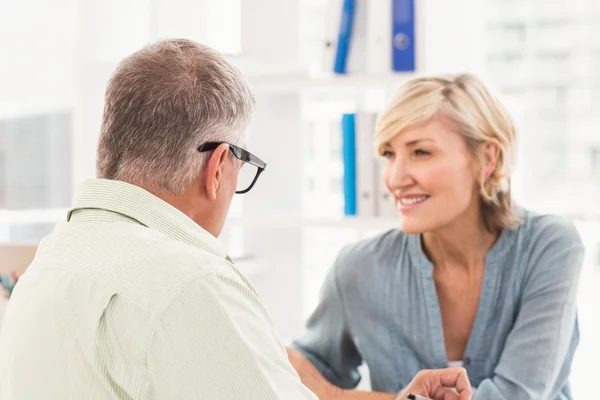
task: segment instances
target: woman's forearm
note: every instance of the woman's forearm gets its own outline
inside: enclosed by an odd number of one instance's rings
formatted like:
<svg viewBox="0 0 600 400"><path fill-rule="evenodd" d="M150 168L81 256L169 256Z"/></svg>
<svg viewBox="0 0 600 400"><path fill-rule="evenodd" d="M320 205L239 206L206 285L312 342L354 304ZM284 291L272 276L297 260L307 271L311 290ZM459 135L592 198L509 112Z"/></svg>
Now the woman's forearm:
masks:
<svg viewBox="0 0 600 400"><path fill-rule="evenodd" d="M394 400L397 398L397 394L386 393L374 392L368 392L353 390L349 390L343 392L339 400Z"/></svg>
<svg viewBox="0 0 600 400"><path fill-rule="evenodd" d="M396 394L392 394L368 392L353 390L344 390L334 385L327 381L305 356L298 351L287 348L288 356L290 361L300 376L302 383L314 392L318 396L320 400L396 400Z"/></svg>

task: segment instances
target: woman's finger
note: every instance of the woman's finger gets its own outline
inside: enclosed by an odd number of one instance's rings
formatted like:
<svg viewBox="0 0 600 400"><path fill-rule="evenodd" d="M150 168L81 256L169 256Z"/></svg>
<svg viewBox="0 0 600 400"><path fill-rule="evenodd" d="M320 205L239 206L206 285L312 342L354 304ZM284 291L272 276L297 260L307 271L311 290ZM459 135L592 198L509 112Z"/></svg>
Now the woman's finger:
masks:
<svg viewBox="0 0 600 400"><path fill-rule="evenodd" d="M460 395L459 400L470 399L472 393L471 384L470 384L466 370L463 368L448 368L443 371L440 375L440 383L446 388L455 388L459 395Z"/></svg>
<svg viewBox="0 0 600 400"><path fill-rule="evenodd" d="M452 389L446 388L445 387L444 392L443 400L460 400L459 395L457 392Z"/></svg>

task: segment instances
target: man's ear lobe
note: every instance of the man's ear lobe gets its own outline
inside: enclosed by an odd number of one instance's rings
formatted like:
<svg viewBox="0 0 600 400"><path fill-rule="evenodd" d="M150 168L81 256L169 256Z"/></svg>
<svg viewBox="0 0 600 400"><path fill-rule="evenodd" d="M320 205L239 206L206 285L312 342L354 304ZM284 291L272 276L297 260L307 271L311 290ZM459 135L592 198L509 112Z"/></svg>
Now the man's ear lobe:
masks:
<svg viewBox="0 0 600 400"><path fill-rule="evenodd" d="M222 144L215 149L210 156L206 165L204 186L209 200L215 200L224 175L223 170L229 154L229 146L226 144Z"/></svg>

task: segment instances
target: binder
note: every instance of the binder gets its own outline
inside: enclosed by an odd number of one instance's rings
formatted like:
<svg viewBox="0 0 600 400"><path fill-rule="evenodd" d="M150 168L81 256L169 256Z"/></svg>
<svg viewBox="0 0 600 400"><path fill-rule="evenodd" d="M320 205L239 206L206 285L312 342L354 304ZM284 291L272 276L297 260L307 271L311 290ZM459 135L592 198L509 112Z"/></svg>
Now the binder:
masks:
<svg viewBox="0 0 600 400"><path fill-rule="evenodd" d="M346 72L348 56L350 49L355 12L355 0L344 0L343 5L340 25L335 58L334 73L339 74L345 74Z"/></svg>
<svg viewBox="0 0 600 400"><path fill-rule="evenodd" d="M394 71L403 72L411 72L415 71L415 50L416 46L415 29L415 0L393 0L393 16L392 20L393 30L393 35L392 39L393 43L392 64Z"/></svg>
<svg viewBox="0 0 600 400"><path fill-rule="evenodd" d="M340 30L344 0L330 0L325 15L324 25L325 23L324 31L324 35L322 59L322 70L328 72L332 72L334 69L338 44L338 38Z"/></svg>
<svg viewBox="0 0 600 400"><path fill-rule="evenodd" d="M374 130L377 114L365 111L356 113L356 144L357 204L357 214L362 217L377 217L376 202L377 192L376 187L377 173L377 159L373 150Z"/></svg>
<svg viewBox="0 0 600 400"><path fill-rule="evenodd" d="M348 51L348 56L346 64L346 73L359 74L364 74L367 70L367 19L367 7L371 0L354 0L354 9L352 23L351 39Z"/></svg>
<svg viewBox="0 0 600 400"><path fill-rule="evenodd" d="M356 157L355 124L355 114L343 114L342 119L342 147L343 169L344 210L344 214L348 216L353 216L357 214L356 171Z"/></svg>
<svg viewBox="0 0 600 400"><path fill-rule="evenodd" d="M392 38L393 34L392 23L392 0L367 0L365 9L366 15L366 40L365 50L366 72L375 74L380 73L390 73L392 70Z"/></svg>

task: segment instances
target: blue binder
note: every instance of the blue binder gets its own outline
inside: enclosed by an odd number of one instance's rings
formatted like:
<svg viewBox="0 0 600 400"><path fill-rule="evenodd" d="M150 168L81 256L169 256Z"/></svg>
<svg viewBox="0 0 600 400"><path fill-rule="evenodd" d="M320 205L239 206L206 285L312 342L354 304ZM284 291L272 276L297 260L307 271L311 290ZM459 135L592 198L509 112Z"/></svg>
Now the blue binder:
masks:
<svg viewBox="0 0 600 400"><path fill-rule="evenodd" d="M415 0L393 0L393 18L392 22L393 26L392 51L392 66L394 71L403 72L411 72L415 71L415 54L416 50L415 43Z"/></svg>
<svg viewBox="0 0 600 400"><path fill-rule="evenodd" d="M355 0L344 0L337 46L336 50L334 68L334 73L338 74L342 74L346 73L347 61L350 48L352 33L352 27L354 22L355 4Z"/></svg>
<svg viewBox="0 0 600 400"><path fill-rule="evenodd" d="M342 121L342 144L343 166L343 179L344 201L344 214L348 216L353 216L357 214L357 190L356 167L356 153L355 114L343 114Z"/></svg>

